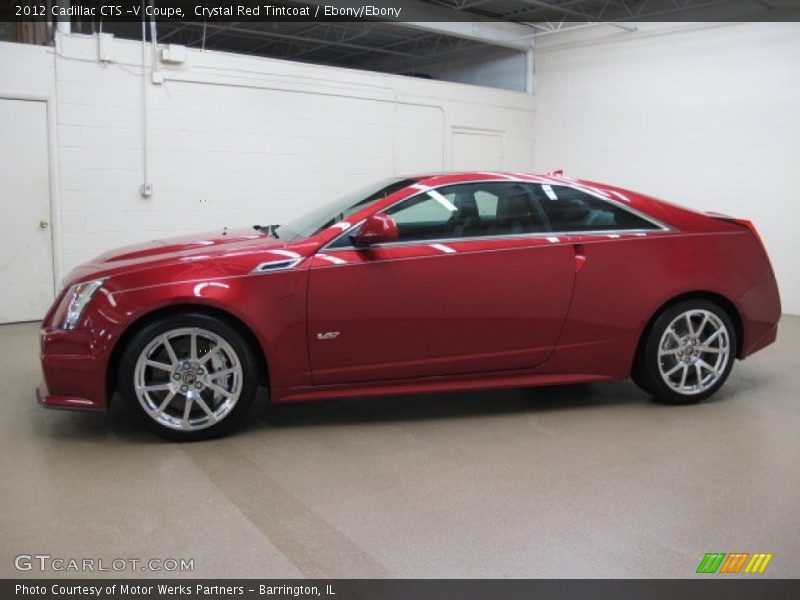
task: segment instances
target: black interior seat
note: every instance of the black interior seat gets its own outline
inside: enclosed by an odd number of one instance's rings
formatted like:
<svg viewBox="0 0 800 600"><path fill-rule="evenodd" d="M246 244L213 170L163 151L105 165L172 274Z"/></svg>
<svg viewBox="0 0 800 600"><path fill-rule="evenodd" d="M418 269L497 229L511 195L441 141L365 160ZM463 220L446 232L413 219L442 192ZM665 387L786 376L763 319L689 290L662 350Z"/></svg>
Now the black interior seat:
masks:
<svg viewBox="0 0 800 600"><path fill-rule="evenodd" d="M590 217L590 211L586 203L578 199L572 199L568 198L555 201L545 200L548 215L555 229L559 231L579 231L585 228L587 219Z"/></svg>
<svg viewBox="0 0 800 600"><path fill-rule="evenodd" d="M496 220L491 229L491 233L497 235L532 232L542 230L543 223L539 215L533 211L530 200L525 192L520 189L520 193L501 198L498 203Z"/></svg>
<svg viewBox="0 0 800 600"><path fill-rule="evenodd" d="M453 203L457 210L451 219L451 230L453 237L469 237L484 234L486 228L480 216L478 206L474 192L464 191L455 193Z"/></svg>

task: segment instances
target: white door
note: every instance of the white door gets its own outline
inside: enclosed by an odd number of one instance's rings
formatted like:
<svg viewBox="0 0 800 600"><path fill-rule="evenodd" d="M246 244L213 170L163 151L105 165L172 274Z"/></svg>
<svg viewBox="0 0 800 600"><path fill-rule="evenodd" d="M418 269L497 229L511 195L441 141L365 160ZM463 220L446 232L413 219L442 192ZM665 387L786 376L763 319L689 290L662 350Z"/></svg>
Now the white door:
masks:
<svg viewBox="0 0 800 600"><path fill-rule="evenodd" d="M457 171L498 171L503 169L503 145L502 134L498 132L461 130L453 132L452 157L452 170Z"/></svg>
<svg viewBox="0 0 800 600"><path fill-rule="evenodd" d="M52 251L46 102L0 99L0 323L37 320L42 319L54 297L53 255Z"/></svg>

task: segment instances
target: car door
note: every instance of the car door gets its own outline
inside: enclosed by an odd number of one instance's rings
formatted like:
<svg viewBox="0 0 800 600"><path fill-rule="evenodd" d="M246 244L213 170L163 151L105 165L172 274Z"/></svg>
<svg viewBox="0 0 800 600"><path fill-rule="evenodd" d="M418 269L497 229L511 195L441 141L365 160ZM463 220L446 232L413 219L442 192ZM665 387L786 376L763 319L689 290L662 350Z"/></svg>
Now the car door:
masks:
<svg viewBox="0 0 800 600"><path fill-rule="evenodd" d="M308 299L308 345L314 385L390 380L532 368L544 362L552 353L568 309L574 281L575 263L573 247L547 235L545 219L525 184L491 181L424 190L383 211L397 221L400 241L361 249L352 246L346 233L314 256L310 271Z"/></svg>
<svg viewBox="0 0 800 600"><path fill-rule="evenodd" d="M597 189L554 182L531 184L529 188L539 203L555 237L574 246L576 254L576 277L570 309L558 343L560 359L574 365L590 365L601 372L608 372L609 365L627 364L618 357L628 355L638 342L642 320L652 315L642 315L642 307L650 305L649 292L661 288L656 280L644 287L641 282L666 274L663 261L670 250L660 243L654 243L654 238L672 235L669 228L652 217L634 210L626 196L618 194L619 198ZM625 376L629 373L626 368L618 375Z"/></svg>

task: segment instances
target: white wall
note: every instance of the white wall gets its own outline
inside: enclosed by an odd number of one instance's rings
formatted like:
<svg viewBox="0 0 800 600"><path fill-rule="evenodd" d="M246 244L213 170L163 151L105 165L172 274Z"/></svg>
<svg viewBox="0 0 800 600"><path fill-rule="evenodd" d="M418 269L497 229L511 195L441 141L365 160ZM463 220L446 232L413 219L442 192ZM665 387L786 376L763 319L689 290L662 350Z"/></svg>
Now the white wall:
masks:
<svg viewBox="0 0 800 600"><path fill-rule="evenodd" d="M530 170L533 156L533 97L521 93L222 53L187 50L185 64L157 66L164 83L152 83L149 70L143 87L141 43L116 39L110 47L112 62L98 62L98 40L92 36L60 36L56 49L0 43L0 89L13 86L18 93L52 94L57 107L56 158L58 169L55 223L59 278L75 265L114 246L181 233L280 221L358 186L392 175L451 168L453 131L475 128L501 132L503 168ZM148 199L140 195L145 165L143 90L147 94L148 178L156 192ZM149 64L151 53L149 44L144 51Z"/></svg>
<svg viewBox="0 0 800 600"><path fill-rule="evenodd" d="M54 55L44 48L37 46L0 42L0 94L13 96L27 94L37 99L54 96L55 91L54 64Z"/></svg>
<svg viewBox="0 0 800 600"><path fill-rule="evenodd" d="M800 256L797 230L800 219L800 23L682 24L643 23L636 34L600 27L537 39L536 69L535 168L540 171L564 167L568 175L617 184L703 210L713 210L753 220L767 245L780 285L784 312L800 315Z"/></svg>

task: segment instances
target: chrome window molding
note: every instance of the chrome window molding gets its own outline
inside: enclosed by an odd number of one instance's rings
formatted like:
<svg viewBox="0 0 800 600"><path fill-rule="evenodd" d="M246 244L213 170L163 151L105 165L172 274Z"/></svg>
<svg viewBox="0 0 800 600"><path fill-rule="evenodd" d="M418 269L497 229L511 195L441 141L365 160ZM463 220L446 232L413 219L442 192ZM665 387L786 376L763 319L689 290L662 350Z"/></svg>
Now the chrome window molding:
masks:
<svg viewBox="0 0 800 600"><path fill-rule="evenodd" d="M546 185L556 185L570 188L609 203L652 224L656 229L622 229L567 231L567 230L482 236L432 238L428 240L414 240L393 242L369 246L374 248L415 245L426 245L443 242L487 240L517 238L546 237L553 237L577 235L615 235L662 232L674 232L675 229L652 217L628 206L620 201L595 192L580 185L571 184L567 182L553 182ZM401 203L411 200L426 193L430 190L435 190L446 187L484 183L520 183L534 185L543 185L542 183L519 178L510 179L484 179L466 182L451 183L429 186L425 189L397 201L381 210L377 214L382 214ZM336 242L362 225L366 219L362 219L326 243L318 252L324 252L361 249L351 245L338 247L332 247Z"/></svg>
<svg viewBox="0 0 800 600"><path fill-rule="evenodd" d="M662 232L662 230L644 229L626 229L622 230L543 232L521 233L487 236L478 236L443 238L433 238L425 240L412 240L370 245L369 248L375 248L416 245L428 245L446 242L465 242L486 240L520 239L543 238L556 238L576 235L599 236L619 236L627 234L643 236L649 234ZM366 249L353 246L329 247L320 248L319 253L323 253L350 250L363 250ZM565 240L560 240L552 243L560 243Z"/></svg>

